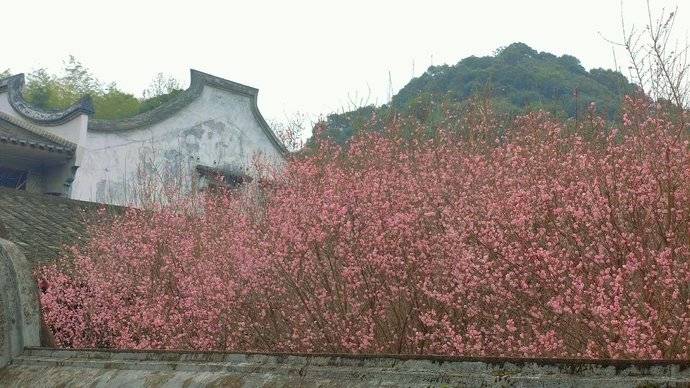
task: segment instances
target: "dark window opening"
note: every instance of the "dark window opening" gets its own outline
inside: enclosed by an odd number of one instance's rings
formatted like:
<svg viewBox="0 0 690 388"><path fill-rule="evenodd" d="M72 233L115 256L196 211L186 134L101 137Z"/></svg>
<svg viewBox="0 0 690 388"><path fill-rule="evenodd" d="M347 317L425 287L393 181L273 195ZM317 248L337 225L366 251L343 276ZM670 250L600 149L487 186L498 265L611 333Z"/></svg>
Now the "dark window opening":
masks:
<svg viewBox="0 0 690 388"><path fill-rule="evenodd" d="M0 167L0 187L4 187L9 188L20 190L26 190L27 183L28 173L27 171L18 170L4 167Z"/></svg>
<svg viewBox="0 0 690 388"><path fill-rule="evenodd" d="M200 165L198 165L197 168L200 178L205 179L209 189L217 188L221 187L231 189L236 189L240 187L245 183L251 182L253 179L242 170L237 168L233 169L221 169Z"/></svg>

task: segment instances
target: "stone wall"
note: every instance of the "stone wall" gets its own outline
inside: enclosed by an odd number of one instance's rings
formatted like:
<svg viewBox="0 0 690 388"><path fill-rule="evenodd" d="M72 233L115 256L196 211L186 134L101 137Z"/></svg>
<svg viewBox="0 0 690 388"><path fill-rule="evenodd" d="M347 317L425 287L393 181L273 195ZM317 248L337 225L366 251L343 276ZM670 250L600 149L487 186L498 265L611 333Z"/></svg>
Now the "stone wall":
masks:
<svg viewBox="0 0 690 388"><path fill-rule="evenodd" d="M520 359L484 359L428 357L333 355L245 354L202 352L122 351L113 352L86 350L81 351L32 348L14 360L12 365L0 371L0 380L8 387L52 386L89 387L93 386L164 387L208 386L223 387L480 387L683 387L690 385L690 368L687 362L603 361Z"/></svg>
<svg viewBox="0 0 690 388"><path fill-rule="evenodd" d="M40 317L39 304L36 285L32 275L31 266L17 246L6 240L0 239L0 368L4 367L15 357L22 353L27 346L38 346L40 342Z"/></svg>
<svg viewBox="0 0 690 388"><path fill-rule="evenodd" d="M5 315L6 303L3 296L3 292L0 292L0 368L1 368L8 364L10 356L9 353L9 349L7 349L6 330L7 330L5 320L6 320Z"/></svg>

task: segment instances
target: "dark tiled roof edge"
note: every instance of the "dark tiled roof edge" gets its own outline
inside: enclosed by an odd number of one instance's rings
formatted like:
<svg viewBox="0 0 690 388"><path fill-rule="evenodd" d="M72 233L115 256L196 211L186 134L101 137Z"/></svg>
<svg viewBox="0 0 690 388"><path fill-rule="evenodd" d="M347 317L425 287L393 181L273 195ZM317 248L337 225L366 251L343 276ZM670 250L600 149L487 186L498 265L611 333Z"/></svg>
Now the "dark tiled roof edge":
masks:
<svg viewBox="0 0 690 388"><path fill-rule="evenodd" d="M0 121L4 121L47 140L49 142L30 142L8 136L4 136L0 137L0 141L4 140L17 145L29 146L44 149L55 152L64 152L70 154L74 153L76 151L77 145L65 139L36 126L30 123L12 116L4 112L0 112Z"/></svg>
<svg viewBox="0 0 690 388"><path fill-rule="evenodd" d="M24 74L18 74L0 80L0 92L7 91L9 102L13 109L23 117L34 123L45 126L55 126L63 124L83 114L90 115L94 113L93 103L90 96L86 96L71 106L63 110L53 110L49 111L38 108L32 105L24 99L22 92L25 84L25 78Z"/></svg>
<svg viewBox="0 0 690 388"><path fill-rule="evenodd" d="M63 254L63 246L76 244L88 237L87 225L91 213L95 213L99 209L104 208L112 214L121 212L126 208L98 203L81 201L41 194L30 193L6 188L0 188L0 238L16 243L33 266L51 262Z"/></svg>

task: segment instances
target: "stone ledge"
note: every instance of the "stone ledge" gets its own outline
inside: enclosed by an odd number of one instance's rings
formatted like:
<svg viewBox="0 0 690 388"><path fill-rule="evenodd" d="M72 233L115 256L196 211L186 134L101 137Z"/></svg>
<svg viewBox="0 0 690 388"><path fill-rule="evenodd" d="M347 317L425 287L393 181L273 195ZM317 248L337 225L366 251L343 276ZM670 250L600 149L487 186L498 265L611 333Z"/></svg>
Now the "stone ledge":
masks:
<svg viewBox="0 0 690 388"><path fill-rule="evenodd" d="M104 384L118 386L247 386L340 386L345 387L390 386L424 387L431 386L490 386L494 385L556 387L564 386L581 387L625 387L646 385L659 386L684 386L690 383L690 363L654 360L635 361L621 360L582 360L424 357L411 356L270 354L206 352L152 351L62 350L42 348L27 348L21 356L15 358L10 366L0 371L0 379L10 386L38 386L49 385L86 386Z"/></svg>

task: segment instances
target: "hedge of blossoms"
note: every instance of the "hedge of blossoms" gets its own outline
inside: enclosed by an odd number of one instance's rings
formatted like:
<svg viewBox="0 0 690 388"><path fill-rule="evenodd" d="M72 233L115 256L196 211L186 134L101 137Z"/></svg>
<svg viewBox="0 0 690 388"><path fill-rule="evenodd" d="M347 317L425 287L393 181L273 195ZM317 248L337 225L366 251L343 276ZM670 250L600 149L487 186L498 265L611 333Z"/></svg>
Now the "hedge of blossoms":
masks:
<svg viewBox="0 0 690 388"><path fill-rule="evenodd" d="M509 356L689 359L690 355L690 151L685 128L648 101L628 99L621 130L610 129L593 114L575 129L538 112L516 119L505 131L496 129L489 111L458 119L449 114L432 137L425 126L403 118L388 123L386 132L357 137L346 150L322 141L311 153L293 159L271 185L248 187L246 193L210 193L196 202L163 207L154 211L130 210L106 223L91 226L92 238L55 265L40 269L36 275L46 286L41 296L46 321L62 347L223 349L237 351L346 352Z"/></svg>

